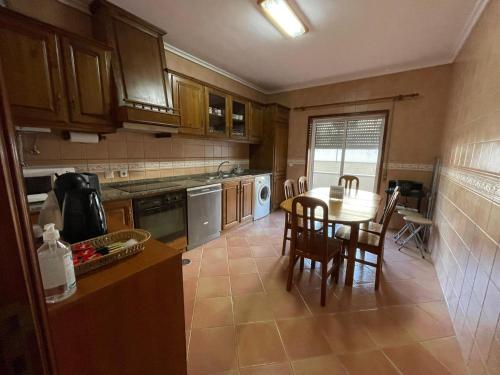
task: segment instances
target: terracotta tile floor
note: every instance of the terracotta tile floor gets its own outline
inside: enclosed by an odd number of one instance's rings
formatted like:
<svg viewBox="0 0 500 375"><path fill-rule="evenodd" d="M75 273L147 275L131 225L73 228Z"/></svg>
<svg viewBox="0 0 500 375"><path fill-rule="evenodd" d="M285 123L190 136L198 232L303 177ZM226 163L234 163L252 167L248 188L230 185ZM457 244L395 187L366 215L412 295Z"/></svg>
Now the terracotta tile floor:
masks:
<svg viewBox="0 0 500 375"><path fill-rule="evenodd" d="M355 284L352 288L343 286L343 267L339 285L328 283L327 306L320 307L320 278L317 270L311 270L308 262L304 271L295 270L294 287L290 293L285 290L288 256L281 257L284 216L280 211L265 218L232 231L221 238L183 255L193 261L183 268L189 374L442 374L467 374L443 297L432 265L410 251L398 252L390 234L386 242L382 284L377 293L373 287L375 273L371 267L356 265Z"/></svg>

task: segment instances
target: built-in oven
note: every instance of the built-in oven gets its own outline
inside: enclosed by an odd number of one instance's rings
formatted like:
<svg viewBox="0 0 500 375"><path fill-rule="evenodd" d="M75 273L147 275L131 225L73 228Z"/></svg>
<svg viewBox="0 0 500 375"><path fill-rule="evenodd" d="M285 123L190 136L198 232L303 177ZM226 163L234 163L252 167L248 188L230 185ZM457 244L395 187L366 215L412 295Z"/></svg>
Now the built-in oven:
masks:
<svg viewBox="0 0 500 375"><path fill-rule="evenodd" d="M176 191L148 197L133 199L134 217L135 227L146 230L151 233L151 237L165 243L172 241L181 237L186 236L186 193L183 189L182 191Z"/></svg>

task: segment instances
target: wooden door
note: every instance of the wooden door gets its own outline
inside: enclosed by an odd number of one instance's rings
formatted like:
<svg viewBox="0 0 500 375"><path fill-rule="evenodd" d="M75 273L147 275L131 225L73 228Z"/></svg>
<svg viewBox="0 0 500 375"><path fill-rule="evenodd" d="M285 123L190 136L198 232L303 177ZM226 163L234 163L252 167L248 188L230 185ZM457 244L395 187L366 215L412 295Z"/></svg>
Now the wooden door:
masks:
<svg viewBox="0 0 500 375"><path fill-rule="evenodd" d="M284 183L286 179L286 175L284 174L274 174L272 178L272 209L274 210L278 209L281 203L281 202L285 200L284 193Z"/></svg>
<svg viewBox="0 0 500 375"><path fill-rule="evenodd" d="M274 160L273 173L280 174L286 174L287 166L288 135L288 125L280 123L275 123L274 136Z"/></svg>
<svg viewBox="0 0 500 375"><path fill-rule="evenodd" d="M67 111L66 100L62 82L62 73L59 55L58 39L55 33L48 29L44 29L40 26L27 23L25 19L18 19L1 12L0 17L0 47L7 90L15 124L37 126L47 126L56 123L60 125L67 121Z"/></svg>
<svg viewBox="0 0 500 375"><path fill-rule="evenodd" d="M204 86L188 79L174 75L173 74L171 80L173 88L173 98L174 108L180 109L181 121L181 125L179 129L179 133L203 135L205 131L205 101Z"/></svg>
<svg viewBox="0 0 500 375"><path fill-rule="evenodd" d="M223 192L222 199L222 230L227 229L236 225L239 223L240 195L240 181L230 181L222 183Z"/></svg>
<svg viewBox="0 0 500 375"><path fill-rule="evenodd" d="M109 67L110 61L110 52L100 47L87 42L64 38L63 41L63 46L65 62L65 70L67 83L70 108L70 118L72 122L96 124L111 124L110 101L110 71Z"/></svg>
<svg viewBox="0 0 500 375"><path fill-rule="evenodd" d="M254 190L254 178L250 179L245 179L241 181L241 185L240 192L241 190L240 199L240 222L251 221L253 218L253 210L254 204L253 206Z"/></svg>
<svg viewBox="0 0 500 375"><path fill-rule="evenodd" d="M250 142L254 142L257 143L261 142L263 134L264 118L264 108L262 105L255 103L251 103L250 108L250 113L251 115L249 127L249 138Z"/></svg>
<svg viewBox="0 0 500 375"><path fill-rule="evenodd" d="M108 228L108 232L112 232L124 229L133 229L134 225L133 216L133 208L131 200L120 200L118 201L114 201L104 202L103 204L106 215L107 222Z"/></svg>

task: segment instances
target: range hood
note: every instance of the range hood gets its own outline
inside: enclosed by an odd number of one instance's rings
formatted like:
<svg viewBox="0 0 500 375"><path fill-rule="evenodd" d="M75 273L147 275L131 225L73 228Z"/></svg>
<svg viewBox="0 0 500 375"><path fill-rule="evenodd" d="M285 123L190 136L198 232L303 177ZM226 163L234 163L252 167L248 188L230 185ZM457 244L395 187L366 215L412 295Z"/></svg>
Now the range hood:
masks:
<svg viewBox="0 0 500 375"><path fill-rule="evenodd" d="M177 110L169 108L168 110L163 111L149 110L142 108L135 108L127 106L118 107L118 120L122 129L125 129L129 131L151 133L157 134L160 133L169 133L173 134L178 133L178 129L180 125L180 115Z"/></svg>

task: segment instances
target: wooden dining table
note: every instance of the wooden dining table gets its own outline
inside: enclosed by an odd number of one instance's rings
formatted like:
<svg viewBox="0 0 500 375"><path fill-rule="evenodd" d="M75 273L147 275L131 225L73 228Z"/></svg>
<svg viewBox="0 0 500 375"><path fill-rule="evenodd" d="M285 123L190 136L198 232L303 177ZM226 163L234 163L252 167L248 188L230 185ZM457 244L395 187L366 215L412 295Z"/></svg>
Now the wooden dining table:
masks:
<svg viewBox="0 0 500 375"><path fill-rule="evenodd" d="M352 286L354 274L355 258L357 246L359 226L363 223L367 223L375 218L381 202L381 196L375 193L361 190L350 189L345 191L344 197L342 200L330 198L329 187L312 189L299 196L303 196L317 198L326 203L328 207L328 222L334 225L339 224L347 225L351 227L351 233L348 246L347 265L345 279L345 285ZM289 198L281 203L280 207L289 213L292 213L292 202L294 198ZM321 221L323 217L322 211L314 214Z"/></svg>

